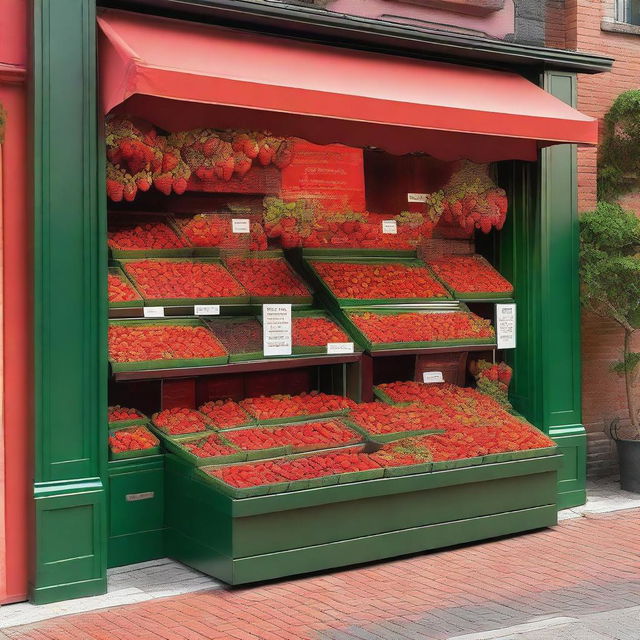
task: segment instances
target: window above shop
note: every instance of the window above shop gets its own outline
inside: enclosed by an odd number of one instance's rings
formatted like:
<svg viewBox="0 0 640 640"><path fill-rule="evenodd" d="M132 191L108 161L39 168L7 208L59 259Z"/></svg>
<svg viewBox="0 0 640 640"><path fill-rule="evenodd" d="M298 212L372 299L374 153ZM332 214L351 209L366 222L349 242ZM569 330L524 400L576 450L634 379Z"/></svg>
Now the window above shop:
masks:
<svg viewBox="0 0 640 640"><path fill-rule="evenodd" d="M616 21L632 25L640 26L640 0L617 0L616 13Z"/></svg>

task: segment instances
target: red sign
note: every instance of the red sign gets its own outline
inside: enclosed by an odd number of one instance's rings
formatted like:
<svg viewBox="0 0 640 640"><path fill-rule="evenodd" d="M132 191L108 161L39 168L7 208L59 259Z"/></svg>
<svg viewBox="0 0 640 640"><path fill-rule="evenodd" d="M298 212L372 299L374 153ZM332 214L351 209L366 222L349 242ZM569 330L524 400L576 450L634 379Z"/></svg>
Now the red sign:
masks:
<svg viewBox="0 0 640 640"><path fill-rule="evenodd" d="M327 145L316 145L296 138L292 163L282 170L280 196L285 200L293 200L300 198L316 201L323 209L330 211L338 211L349 209L356 211L364 211L366 207L364 177L363 154L362 150L337 144Z"/></svg>

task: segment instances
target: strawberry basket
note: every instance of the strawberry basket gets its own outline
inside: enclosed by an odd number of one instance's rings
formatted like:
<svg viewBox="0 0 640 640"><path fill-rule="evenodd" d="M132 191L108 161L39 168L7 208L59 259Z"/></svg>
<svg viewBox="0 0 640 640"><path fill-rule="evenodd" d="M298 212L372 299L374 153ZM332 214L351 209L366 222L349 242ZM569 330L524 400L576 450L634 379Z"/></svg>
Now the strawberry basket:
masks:
<svg viewBox="0 0 640 640"><path fill-rule="evenodd" d="M161 453L160 443L157 437L143 425L132 426L113 429L109 430L109 456L110 460L116 460L134 458L145 456L157 455Z"/></svg>
<svg viewBox="0 0 640 640"><path fill-rule="evenodd" d="M207 465L243 462L247 459L247 454L231 443L219 432L210 432L169 438L164 439L164 445L168 450L198 467Z"/></svg>
<svg viewBox="0 0 640 640"><path fill-rule="evenodd" d="M148 417L137 409L133 408L126 408L119 405L116 405L108 407L108 420L109 430L119 428L138 425L146 425L149 421Z"/></svg>
<svg viewBox="0 0 640 640"><path fill-rule="evenodd" d="M120 267L111 265L108 269L108 300L109 308L124 308L139 307L143 306L143 300L139 293L135 288L133 284L126 276Z"/></svg>
<svg viewBox="0 0 640 640"><path fill-rule="evenodd" d="M201 320L196 318L185 318L160 321L147 319L114 320L109 323L109 361L113 372L187 367L212 366L228 362L228 354L224 348Z"/></svg>
<svg viewBox="0 0 640 640"><path fill-rule="evenodd" d="M120 264L127 275L135 284L145 301L145 306L182 306L214 304L234 305L248 304L250 299L246 291L227 270L219 259L211 258L188 259L174 258L158 258L140 260L121 260Z"/></svg>
<svg viewBox="0 0 640 640"><path fill-rule="evenodd" d="M177 229L171 216L161 216L141 215L135 216L127 215L126 220L118 215L112 215L109 220L108 235L108 244L112 257L118 259L139 259L155 257L189 257L193 255L193 249L188 241Z"/></svg>
<svg viewBox="0 0 640 640"><path fill-rule="evenodd" d="M184 436L202 436L215 428L208 416L194 409L182 408L174 408L154 413L151 418L153 428L159 436L166 440Z"/></svg>

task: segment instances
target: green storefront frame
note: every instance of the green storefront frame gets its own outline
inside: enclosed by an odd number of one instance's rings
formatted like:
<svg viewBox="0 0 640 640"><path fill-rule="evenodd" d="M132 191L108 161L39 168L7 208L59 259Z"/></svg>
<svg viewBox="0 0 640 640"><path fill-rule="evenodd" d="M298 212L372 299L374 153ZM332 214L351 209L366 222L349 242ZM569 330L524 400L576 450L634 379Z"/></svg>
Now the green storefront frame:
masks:
<svg viewBox="0 0 640 640"><path fill-rule="evenodd" d="M42 603L106 592L108 517L107 448L105 434L107 394L106 328L106 215L102 129L97 107L96 0L33 0L33 34L32 121L34 232L34 488L31 593L33 602ZM510 221L500 240L501 267L523 294L518 300L519 348L515 355L514 401L519 411L557 440L565 453L558 486L558 505L565 507L584 502L585 436L581 421L580 394L579 309L577 271L576 150L569 145L543 150L538 164L507 163L502 174L512 202ZM287 29L359 48L384 49L398 54L507 68L539 78L544 89L574 105L576 72L600 72L610 67L610 59L499 42L486 42L478 49L463 36L398 32L398 28L365 25L354 31L347 18L285 7L269 7L250 2L149 0L142 2L112 2L107 4L193 19L226 21L229 25L263 29Z"/></svg>

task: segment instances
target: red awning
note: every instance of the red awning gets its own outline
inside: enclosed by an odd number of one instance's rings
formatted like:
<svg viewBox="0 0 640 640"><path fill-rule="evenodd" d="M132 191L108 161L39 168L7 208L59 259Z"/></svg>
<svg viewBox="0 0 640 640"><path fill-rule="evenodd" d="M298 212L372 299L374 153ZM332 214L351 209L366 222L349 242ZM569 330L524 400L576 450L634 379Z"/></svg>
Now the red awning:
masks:
<svg viewBox="0 0 640 640"><path fill-rule="evenodd" d="M597 143L597 120L582 114L517 74L356 51L171 19L107 10L98 19L102 32L100 45L102 96L105 113L114 110L147 119L170 132L198 127L269 129L279 135L296 135L317 143L340 142L354 146L377 146L394 153L422 151L446 160L464 157L477 161L508 159L535 159L539 147L565 142L589 144Z"/></svg>

